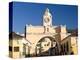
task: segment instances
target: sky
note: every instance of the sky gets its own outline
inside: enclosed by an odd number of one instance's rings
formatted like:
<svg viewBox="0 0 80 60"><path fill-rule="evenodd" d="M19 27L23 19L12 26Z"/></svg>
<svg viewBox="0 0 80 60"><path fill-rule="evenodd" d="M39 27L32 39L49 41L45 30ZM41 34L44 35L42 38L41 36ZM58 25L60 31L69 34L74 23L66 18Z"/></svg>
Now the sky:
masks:
<svg viewBox="0 0 80 60"><path fill-rule="evenodd" d="M15 32L24 33L24 29L26 24L30 25L29 24L36 26L37 25L39 25L37 26L42 25L43 15L47 7L48 9L49 7L50 12L52 15L52 22L53 26L66 25L67 28L70 29L74 29L78 27L78 7L74 5L66 5L52 4L46 4L40 3L42 4L38 3L31 3L27 2L29 3L25 2L13 2L13 20L12 18L13 24L13 31Z"/></svg>

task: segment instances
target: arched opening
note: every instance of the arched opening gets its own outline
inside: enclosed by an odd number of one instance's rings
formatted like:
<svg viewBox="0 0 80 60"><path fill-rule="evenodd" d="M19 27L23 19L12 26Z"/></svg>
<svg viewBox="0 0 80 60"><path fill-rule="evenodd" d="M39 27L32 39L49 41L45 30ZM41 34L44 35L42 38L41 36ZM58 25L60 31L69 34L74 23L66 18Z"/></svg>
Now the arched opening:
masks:
<svg viewBox="0 0 80 60"><path fill-rule="evenodd" d="M36 45L35 50L36 56L53 56L61 54L60 53L60 46L58 42L59 41L56 41L53 37L47 36L42 38L41 38Z"/></svg>

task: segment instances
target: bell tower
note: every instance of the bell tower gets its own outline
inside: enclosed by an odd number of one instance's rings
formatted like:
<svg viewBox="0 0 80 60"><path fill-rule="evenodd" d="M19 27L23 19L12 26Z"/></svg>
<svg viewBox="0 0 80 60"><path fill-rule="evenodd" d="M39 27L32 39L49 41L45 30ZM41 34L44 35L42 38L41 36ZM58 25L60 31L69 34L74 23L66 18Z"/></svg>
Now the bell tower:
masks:
<svg viewBox="0 0 80 60"><path fill-rule="evenodd" d="M44 32L49 32L49 29L52 25L52 16L48 8L45 10L45 12L43 16L43 20Z"/></svg>

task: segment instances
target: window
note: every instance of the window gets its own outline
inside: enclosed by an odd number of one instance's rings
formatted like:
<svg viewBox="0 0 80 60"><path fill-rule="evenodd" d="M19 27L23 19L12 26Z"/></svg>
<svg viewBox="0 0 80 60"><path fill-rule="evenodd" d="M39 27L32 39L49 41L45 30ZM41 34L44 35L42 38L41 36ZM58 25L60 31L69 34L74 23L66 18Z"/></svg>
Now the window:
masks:
<svg viewBox="0 0 80 60"><path fill-rule="evenodd" d="M14 52L18 52L19 51L19 47L14 47Z"/></svg>
<svg viewBox="0 0 80 60"><path fill-rule="evenodd" d="M12 51L12 47L10 45L9 47L9 51Z"/></svg>

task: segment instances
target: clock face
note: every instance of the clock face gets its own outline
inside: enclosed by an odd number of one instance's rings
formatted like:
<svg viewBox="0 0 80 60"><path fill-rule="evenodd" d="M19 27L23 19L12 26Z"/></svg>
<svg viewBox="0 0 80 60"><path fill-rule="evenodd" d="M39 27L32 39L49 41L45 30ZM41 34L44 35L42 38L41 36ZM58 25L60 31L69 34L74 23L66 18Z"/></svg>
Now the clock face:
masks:
<svg viewBox="0 0 80 60"><path fill-rule="evenodd" d="M49 18L45 18L45 20L43 20L47 23L51 20Z"/></svg>

